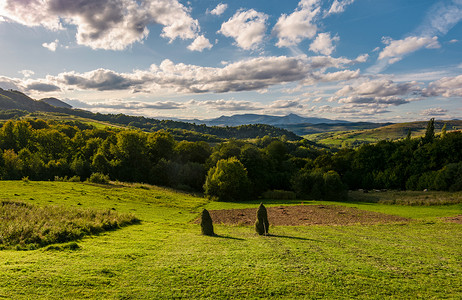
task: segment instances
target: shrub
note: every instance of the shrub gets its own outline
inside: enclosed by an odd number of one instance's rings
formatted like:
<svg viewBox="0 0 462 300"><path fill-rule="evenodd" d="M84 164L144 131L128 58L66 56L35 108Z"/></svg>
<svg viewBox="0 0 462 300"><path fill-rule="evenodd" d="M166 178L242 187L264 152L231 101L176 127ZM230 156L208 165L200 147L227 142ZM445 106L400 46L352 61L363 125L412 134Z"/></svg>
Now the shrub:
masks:
<svg viewBox="0 0 462 300"><path fill-rule="evenodd" d="M201 231L203 235L212 236L214 235L213 224L212 218L211 217L209 213L206 209L203 209L201 216Z"/></svg>
<svg viewBox="0 0 462 300"><path fill-rule="evenodd" d="M269 224L266 207L261 203L257 211L257 219L255 224L256 232L260 235L268 235Z"/></svg>
<svg viewBox="0 0 462 300"><path fill-rule="evenodd" d="M80 182L81 180L82 179L78 176L74 176L70 178L69 177L68 182Z"/></svg>
<svg viewBox="0 0 462 300"><path fill-rule="evenodd" d="M109 176L101 173L92 173L88 181L92 183L104 184L108 184L110 180Z"/></svg>

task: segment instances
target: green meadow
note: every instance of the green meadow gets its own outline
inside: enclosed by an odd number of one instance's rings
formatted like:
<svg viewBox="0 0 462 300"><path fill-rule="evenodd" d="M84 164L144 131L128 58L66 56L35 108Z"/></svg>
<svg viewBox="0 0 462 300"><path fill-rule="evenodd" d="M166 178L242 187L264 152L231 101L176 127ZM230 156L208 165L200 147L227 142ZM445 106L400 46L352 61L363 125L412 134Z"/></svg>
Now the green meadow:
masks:
<svg viewBox="0 0 462 300"><path fill-rule="evenodd" d="M0 181L0 201L19 201L40 206L56 205L71 208L108 210L135 215L142 222L76 240L78 247L43 247L35 250L21 251L10 249L0 251L0 298L11 299L161 299L186 298L230 299L234 298L315 299L323 298L330 299L417 299L462 299L462 224L443 222L443 218L462 214L461 193L440 193L427 194L432 199L455 199L429 205L399 205L396 198L408 199L406 204L412 204L410 199L428 196L421 193L390 192L367 194L352 193L349 202L258 200L244 203L211 202L202 197L147 185L114 183L110 185L95 185L87 183L16 181ZM199 216L202 209L224 209L256 207L262 201L267 205L324 204L343 205L412 218L412 222L386 225L322 226L270 226L271 236L258 236L253 227L215 225L216 237L201 236L199 225L191 223Z"/></svg>

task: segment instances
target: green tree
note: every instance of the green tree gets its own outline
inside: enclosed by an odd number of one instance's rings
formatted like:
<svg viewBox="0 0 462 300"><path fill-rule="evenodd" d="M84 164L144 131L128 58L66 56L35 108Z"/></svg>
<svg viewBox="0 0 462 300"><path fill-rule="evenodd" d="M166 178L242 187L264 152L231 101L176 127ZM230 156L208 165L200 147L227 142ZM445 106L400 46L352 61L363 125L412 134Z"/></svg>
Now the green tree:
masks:
<svg viewBox="0 0 462 300"><path fill-rule="evenodd" d="M425 135L423 138L423 142L425 143L429 143L433 141L434 137L434 118L431 118L427 124L427 126L426 130Z"/></svg>
<svg viewBox="0 0 462 300"><path fill-rule="evenodd" d="M443 138L445 138L447 133L447 123L444 123L444 124L441 131L442 137Z"/></svg>
<svg viewBox="0 0 462 300"><path fill-rule="evenodd" d="M166 131L161 130L149 135L147 142L147 147L150 161L156 163L162 159L167 159L167 160L171 158L174 152L175 141L172 135Z"/></svg>
<svg viewBox="0 0 462 300"><path fill-rule="evenodd" d="M331 201L341 201L347 199L347 189L345 185L342 181L338 173L332 170L331 170L323 174L324 186L324 199Z"/></svg>
<svg viewBox="0 0 462 300"><path fill-rule="evenodd" d="M232 158L219 160L215 167L211 168L208 172L205 184L204 185L205 194L211 198L220 201L226 201L247 200L249 197L249 190L250 184L245 167L236 157L230 157Z"/></svg>

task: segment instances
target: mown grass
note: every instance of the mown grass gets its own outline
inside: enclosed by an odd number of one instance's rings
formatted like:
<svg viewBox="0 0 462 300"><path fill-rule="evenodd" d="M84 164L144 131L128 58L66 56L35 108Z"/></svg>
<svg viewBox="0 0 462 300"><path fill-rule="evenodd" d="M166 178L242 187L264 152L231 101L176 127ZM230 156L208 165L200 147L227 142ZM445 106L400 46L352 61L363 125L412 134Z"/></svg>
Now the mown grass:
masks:
<svg viewBox="0 0 462 300"><path fill-rule="evenodd" d="M403 206L366 202L340 204L377 211L394 211L417 217L417 221L406 224L359 226L314 226L308 227L270 226L270 237L257 236L253 227L215 225L216 237L201 236L199 226L190 222L199 215L202 208L224 208L257 207L259 202L245 203L210 203L202 198L150 186L101 186L82 183L52 182L0 182L0 198L15 199L41 206L57 204L67 207L89 207L97 209L109 209L113 207L120 213L133 213L142 220L141 224L84 238L78 242L79 250L72 252L70 244L60 244L52 251L41 249L29 251L0 250L0 297L11 299L78 299L82 298L103 299L169 299L176 298L195 299L199 298L222 299L240 298L307 299L385 299L445 298L457 299L462 297L462 284L460 280L462 269L462 225L442 222L440 216L461 214L461 207L457 205L433 206ZM277 201L264 201L266 205L276 205ZM414 213L415 208L427 212ZM320 202L302 201L307 204ZM298 201L289 200L293 205Z"/></svg>

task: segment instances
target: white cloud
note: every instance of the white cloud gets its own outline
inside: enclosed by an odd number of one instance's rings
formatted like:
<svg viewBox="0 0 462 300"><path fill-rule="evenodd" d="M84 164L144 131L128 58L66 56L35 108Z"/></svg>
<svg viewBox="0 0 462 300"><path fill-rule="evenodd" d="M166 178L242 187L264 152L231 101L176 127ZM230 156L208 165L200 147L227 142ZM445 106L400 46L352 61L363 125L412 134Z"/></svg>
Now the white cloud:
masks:
<svg viewBox="0 0 462 300"><path fill-rule="evenodd" d="M335 47L333 43L334 41L338 41L341 39L337 36L335 36L331 38L330 33L320 33L316 38L311 44L309 48L311 51L325 55L331 55L332 53L335 49Z"/></svg>
<svg viewBox="0 0 462 300"><path fill-rule="evenodd" d="M98 109L102 108L106 109L125 110L143 110L147 109L164 110L181 109L185 107L184 104L176 102L170 101L145 102L135 101L130 101L116 100L96 102L88 102L77 100L67 100L67 102L74 107L88 109Z"/></svg>
<svg viewBox="0 0 462 300"><path fill-rule="evenodd" d="M42 26L51 30L59 30L74 24L77 28L76 40L78 44L84 45L96 49L122 50L136 42L140 42L148 36L149 31L146 27L150 24L161 24L163 28L161 36L171 41L177 38L184 39L191 39L196 38L200 29L198 22L190 16L189 10L176 0L147 0L142 2L134 0L94 0L90 1L84 0L29 0L25 1L5 0L0 5L0 11L7 17L26 26Z"/></svg>
<svg viewBox="0 0 462 300"><path fill-rule="evenodd" d="M215 9L214 9L209 12L210 14L219 16L219 15L223 14L226 9L227 9L228 5L226 4L221 3L217 5Z"/></svg>
<svg viewBox="0 0 462 300"><path fill-rule="evenodd" d="M301 57L259 57L226 64L222 67L205 67L180 63L176 64L169 60L165 60L159 65L152 64L148 70L137 70L127 73L122 73L102 68L83 73L73 71L61 73L55 76L48 75L44 78L31 81L15 79L9 83L13 82L23 90L31 89L47 91L65 91L78 90L87 91L91 90L102 91L125 91L149 93L157 93L162 90L171 93L220 93L244 91L263 91L269 87L294 82L304 83L308 78L310 83L352 79L359 76L359 71L342 70L337 72L325 73L325 69L332 68L340 69L358 62L358 58L354 60L343 58L334 58L327 56Z"/></svg>
<svg viewBox="0 0 462 300"><path fill-rule="evenodd" d="M210 49L214 46L209 42L209 40L202 35L200 36L198 36L187 48L192 51L197 51L201 52L205 49Z"/></svg>
<svg viewBox="0 0 462 300"><path fill-rule="evenodd" d="M320 0L303 0L300 1L296 10L292 14L288 15L285 14L281 15L273 29L273 33L278 37L278 41L275 46L282 47L287 47L295 45L299 43L306 38L313 38L316 34L318 28L314 22L316 17L320 12Z"/></svg>
<svg viewBox="0 0 462 300"><path fill-rule="evenodd" d="M314 72L306 79L301 83L308 85L315 84L321 82L329 82L342 81L346 81L358 78L360 77L360 73L359 69L353 71L351 70L344 70L336 72L327 73L319 72L321 71L315 72Z"/></svg>
<svg viewBox="0 0 462 300"><path fill-rule="evenodd" d="M26 78L30 77L35 74L35 72L31 70L22 70L18 72L23 75Z"/></svg>
<svg viewBox="0 0 462 300"><path fill-rule="evenodd" d="M432 49L439 48L438 38L436 36L432 37L423 37L411 36L401 40L392 40L388 38L384 38L383 42L388 45L380 52L378 59L383 59L388 58L390 63L393 63L401 60L404 55L414 52L422 48Z"/></svg>
<svg viewBox="0 0 462 300"><path fill-rule="evenodd" d="M42 46L53 52L55 52L58 46L59 40L56 39L55 41L48 43L43 43Z"/></svg>
<svg viewBox="0 0 462 300"><path fill-rule="evenodd" d="M429 97L433 96L454 97L462 97L462 75L452 77L444 77L440 79L429 84L427 88L424 90L423 95Z"/></svg>
<svg viewBox="0 0 462 300"><path fill-rule="evenodd" d="M206 106L215 109L219 111L244 111L261 110L262 107L253 102L248 101L234 100L225 100L221 99L220 100L216 100L196 101L188 103L202 106Z"/></svg>
<svg viewBox="0 0 462 300"><path fill-rule="evenodd" d="M359 84L355 85L347 85L338 91L334 94L341 97L349 95L372 97L380 97L401 96L420 92L422 89L420 85L416 82L396 83L390 80L384 79L379 79L375 80L368 80Z"/></svg>
<svg viewBox="0 0 462 300"><path fill-rule="evenodd" d="M275 109L279 109L298 108L302 108L304 107L299 101L295 100L277 100L273 102L269 107Z"/></svg>
<svg viewBox="0 0 462 300"><path fill-rule="evenodd" d="M431 108L424 110L423 109L420 113L420 115L427 116L443 116L447 114L448 110L444 109L440 107L436 107L438 108Z"/></svg>
<svg viewBox="0 0 462 300"><path fill-rule="evenodd" d="M354 2L354 0L334 0L329 10L328 12L327 10L326 16L333 14L336 14L344 12L346 7Z"/></svg>
<svg viewBox="0 0 462 300"><path fill-rule="evenodd" d="M4 76L0 76L0 88L5 89L21 90L22 85L22 81L18 79L14 78L9 78Z"/></svg>
<svg viewBox="0 0 462 300"><path fill-rule="evenodd" d="M426 17L422 23L416 31L419 35L424 36L445 35L453 27L462 20L462 1L458 0L453 0L451 1L437 1L429 10Z"/></svg>
<svg viewBox="0 0 462 300"><path fill-rule="evenodd" d="M342 105L338 109L338 113L359 114L369 115L389 112L388 108L392 106L398 106L406 104L413 101L417 101L421 99L422 88L419 83L415 82L398 83L385 79L377 79L373 80L367 79L361 79L359 83L352 85L346 85L335 93L329 100L331 102L336 102Z"/></svg>
<svg viewBox="0 0 462 300"><path fill-rule="evenodd" d="M266 14L251 9L249 10L240 10L226 22L222 24L221 28L218 32L228 37L234 38L238 46L246 50L251 50L256 49L263 39L266 29L266 21L268 17Z"/></svg>

